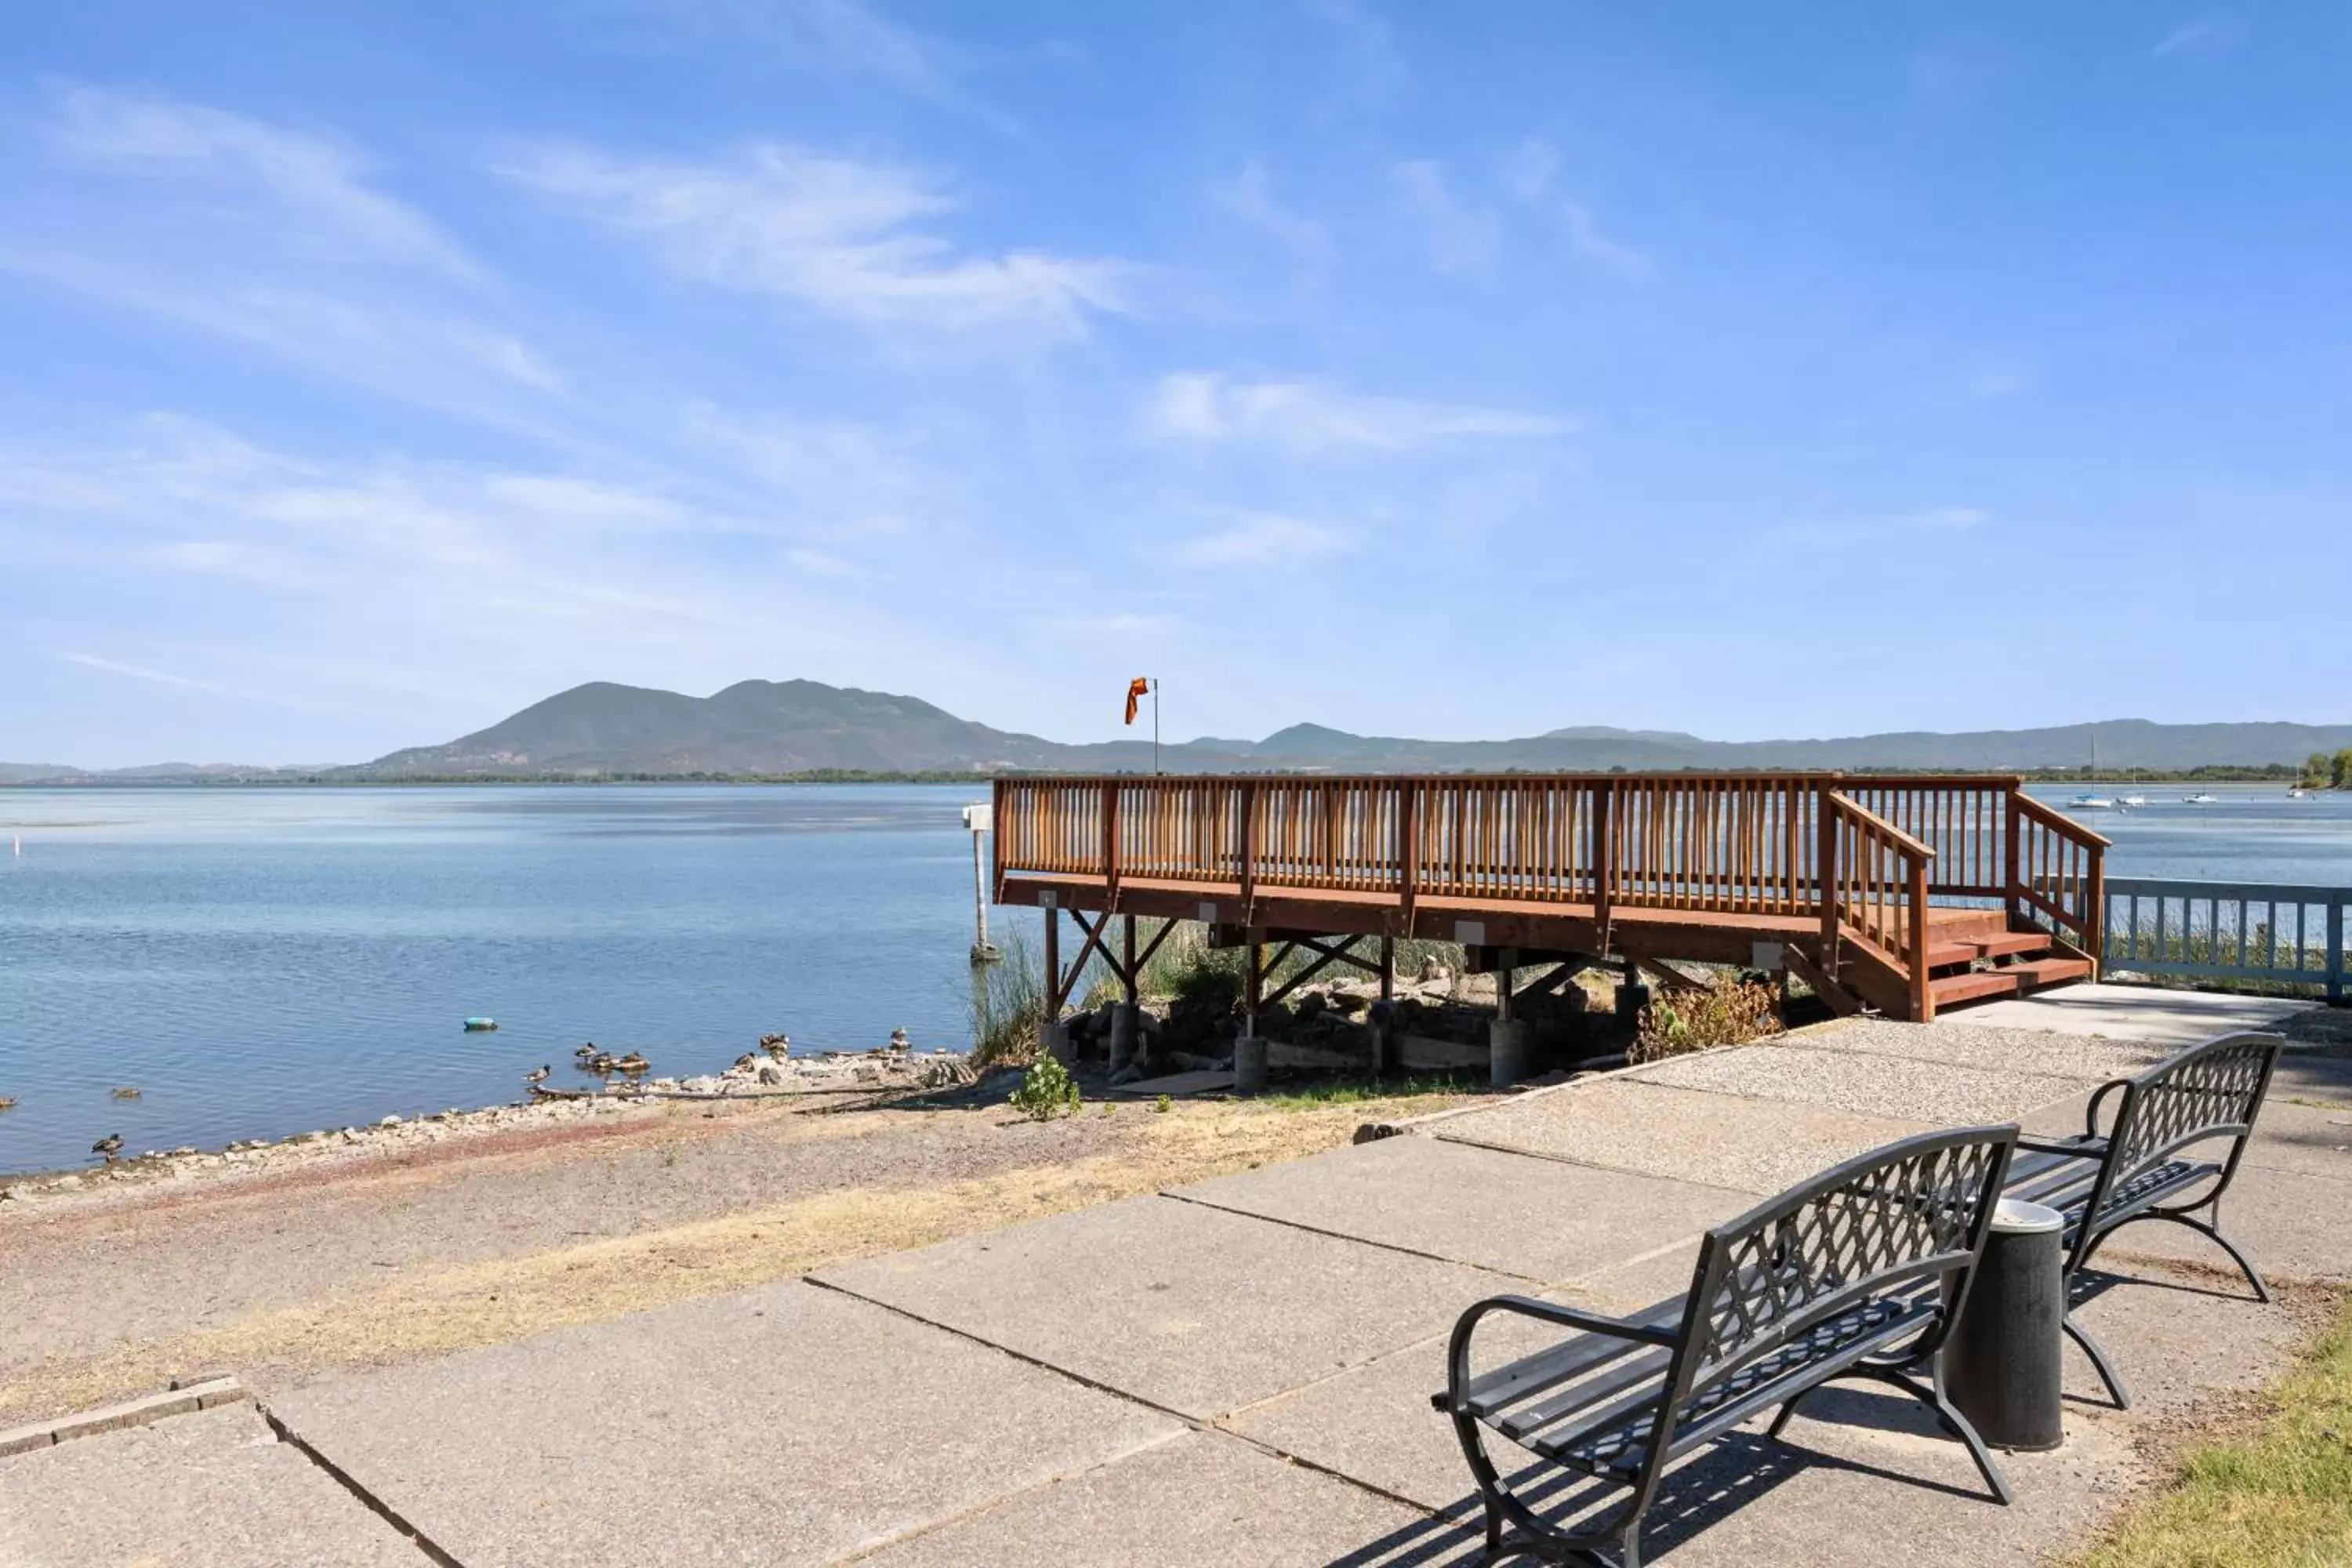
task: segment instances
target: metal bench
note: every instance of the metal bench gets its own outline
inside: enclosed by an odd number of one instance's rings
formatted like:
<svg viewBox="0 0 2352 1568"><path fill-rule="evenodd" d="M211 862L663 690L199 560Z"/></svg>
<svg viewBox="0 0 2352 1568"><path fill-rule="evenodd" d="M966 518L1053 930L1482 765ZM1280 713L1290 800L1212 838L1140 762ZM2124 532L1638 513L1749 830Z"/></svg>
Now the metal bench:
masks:
<svg viewBox="0 0 2352 1568"><path fill-rule="evenodd" d="M2260 1271L2220 1228L2220 1202L2235 1174L2273 1070L2283 1036L2241 1032L2200 1044L2147 1070L2104 1084L2087 1105L2084 1133L2066 1139L2021 1138L2010 1174L2009 1194L2057 1208L2065 1219L2063 1269L2069 1309L2064 1330L2087 1353L2118 1408L2129 1407L2129 1391L2096 1340L2071 1313L2083 1296L2083 1273L2099 1247L2120 1227L2141 1221L2168 1220L2208 1236L2231 1256L2263 1302L2271 1296ZM2225 1158L2192 1157L2190 1146L2229 1140ZM2118 1094L2110 1130L2100 1132L2102 1106Z"/></svg>
<svg viewBox="0 0 2352 1568"><path fill-rule="evenodd" d="M2008 1487L1977 1433L1948 1399L1934 1359L1950 1327L1947 1300L1964 1300L2018 1135L2014 1125L1958 1130L1916 1136L1861 1155L1706 1233L1687 1293L1622 1320L1519 1295L1486 1299L1463 1312L1451 1335L1448 1387L1431 1403L1451 1417L1484 1500L1488 1555L1502 1552L1507 1524L1518 1527L1512 1551L1555 1562L1597 1563L1612 1549L1625 1568L1639 1568L1641 1521L1670 1465L1766 1408L1781 1406L1769 1432L1776 1438L1802 1396L1833 1379L1874 1378L1922 1401L1965 1446L1997 1499L2009 1501ZM1544 1462L1625 1488L1626 1495L1568 1530L1546 1523L1502 1479L1485 1447L1492 1433ZM1482 1320L1500 1311L1578 1330L1566 1342L1475 1377L1470 1370L1473 1338Z"/></svg>

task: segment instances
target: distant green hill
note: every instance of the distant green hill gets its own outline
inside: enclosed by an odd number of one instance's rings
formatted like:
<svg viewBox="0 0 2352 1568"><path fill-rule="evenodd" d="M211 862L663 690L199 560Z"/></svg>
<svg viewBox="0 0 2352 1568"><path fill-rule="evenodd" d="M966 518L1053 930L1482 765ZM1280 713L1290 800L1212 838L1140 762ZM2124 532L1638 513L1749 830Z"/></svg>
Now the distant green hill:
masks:
<svg viewBox="0 0 2352 1568"><path fill-rule="evenodd" d="M917 699L796 680L746 681L706 698L596 682L560 693L487 729L441 746L402 751L366 765L369 773L488 774L562 772L773 773L833 769L877 771L1145 769L1151 764L1148 741L1069 746L962 720ZM1439 742L1360 735L1309 723L1296 724L1257 742L1213 738L1162 746L1160 763L1166 769L1361 771L1652 768L2058 769L2081 767L2095 755L2107 768L2183 770L2202 766L2299 763L2310 753L2352 744L2352 727L2268 723L2171 725L2121 720L2044 729L1946 734L1910 732L1833 739L1722 742L1678 732L1584 726L1506 742Z"/></svg>
<svg viewBox="0 0 2352 1568"><path fill-rule="evenodd" d="M1152 764L1149 740L1070 746L967 721L915 698L795 680L745 680L706 698L597 681L558 693L488 728L444 744L403 750L358 767L301 770L177 764L94 773L67 767L0 763L0 782L228 782L299 777L353 780L408 778L1037 771L1142 771ZM2050 728L1944 734L1918 731L1829 739L1722 742L1680 732L1580 725L1512 741L1446 742L1359 735L1311 723L1294 724L1262 740L1205 739L1160 747L1160 764L1168 770L1346 772L1761 768L2010 771L2077 770L2095 757L2103 769L2168 771L2301 763L2310 753L2352 746L2352 725L2315 726L2276 722L2177 725L2118 720Z"/></svg>

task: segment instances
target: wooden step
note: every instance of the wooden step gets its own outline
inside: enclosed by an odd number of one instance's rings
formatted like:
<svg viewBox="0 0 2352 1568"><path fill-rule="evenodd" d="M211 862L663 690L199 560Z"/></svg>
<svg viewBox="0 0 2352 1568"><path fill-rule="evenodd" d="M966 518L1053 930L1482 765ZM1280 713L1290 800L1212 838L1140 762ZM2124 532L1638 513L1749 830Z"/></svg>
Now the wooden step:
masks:
<svg viewBox="0 0 2352 1568"><path fill-rule="evenodd" d="M2014 963L1995 973L2021 976L2020 990L2033 990L2088 978L2093 972L2093 964L2087 960L2057 956L2052 956Z"/></svg>
<svg viewBox="0 0 2352 1568"><path fill-rule="evenodd" d="M2024 977L2019 966L2001 969L1967 972L1930 979L1929 988L1934 1005L1937 1012L1960 1003L1995 996L2017 994L2023 987Z"/></svg>
<svg viewBox="0 0 2352 1568"><path fill-rule="evenodd" d="M1967 942L1940 942L1930 946L1927 956L1930 971L1958 966L1966 966L1973 963L1982 955L1979 946Z"/></svg>
<svg viewBox="0 0 2352 1568"><path fill-rule="evenodd" d="M2046 933L2029 931L2000 933L1969 939L1986 957L2011 955L2032 955L2048 952L2052 941Z"/></svg>

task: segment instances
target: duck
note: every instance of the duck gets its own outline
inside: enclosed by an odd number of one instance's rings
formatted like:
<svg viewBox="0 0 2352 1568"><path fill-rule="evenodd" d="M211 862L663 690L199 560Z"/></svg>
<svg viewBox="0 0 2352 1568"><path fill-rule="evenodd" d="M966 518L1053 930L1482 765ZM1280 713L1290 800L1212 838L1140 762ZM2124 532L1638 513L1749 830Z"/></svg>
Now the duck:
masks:
<svg viewBox="0 0 2352 1568"><path fill-rule="evenodd" d="M645 1073L650 1069L649 1060L640 1053L633 1051L613 1061L613 1067L623 1073L634 1075Z"/></svg>
<svg viewBox="0 0 2352 1568"><path fill-rule="evenodd" d="M889 1038L887 1048L894 1053L904 1053L910 1048L910 1038L906 1029L902 1026L894 1029Z"/></svg>
<svg viewBox="0 0 2352 1568"><path fill-rule="evenodd" d="M584 1062L599 1055L598 1048L592 1040L575 1048L575 1059Z"/></svg>
<svg viewBox="0 0 2352 1568"><path fill-rule="evenodd" d="M130 1100L142 1099L142 1092L138 1087L118 1087L110 1090L111 1098L120 1100Z"/></svg>
<svg viewBox="0 0 2352 1568"><path fill-rule="evenodd" d="M788 1035L779 1032L761 1036L758 1046L773 1058L782 1059L789 1055L791 1043Z"/></svg>
<svg viewBox="0 0 2352 1568"><path fill-rule="evenodd" d="M609 1074L616 1068L616 1059L609 1053L599 1051L582 1060L581 1070L601 1076Z"/></svg>
<svg viewBox="0 0 2352 1568"><path fill-rule="evenodd" d="M15 1109L18 1102L14 1097L0 1096L0 1112Z"/></svg>
<svg viewBox="0 0 2352 1568"><path fill-rule="evenodd" d="M535 1086L544 1083L551 1075L551 1068L547 1064L543 1064L535 1070L526 1072L523 1076L524 1080L528 1085Z"/></svg>
<svg viewBox="0 0 2352 1568"><path fill-rule="evenodd" d="M116 1131L95 1142L91 1147L92 1153L101 1156L110 1164L113 1163L124 1142L122 1136Z"/></svg>

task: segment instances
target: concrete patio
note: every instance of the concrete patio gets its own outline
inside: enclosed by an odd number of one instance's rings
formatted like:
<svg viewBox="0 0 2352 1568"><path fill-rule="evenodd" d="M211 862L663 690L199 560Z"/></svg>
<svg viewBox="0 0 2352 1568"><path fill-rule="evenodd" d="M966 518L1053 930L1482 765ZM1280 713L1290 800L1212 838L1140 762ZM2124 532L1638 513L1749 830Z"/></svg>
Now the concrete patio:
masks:
<svg viewBox="0 0 2352 1568"><path fill-rule="evenodd" d="M1819 1167L1914 1130L1975 1119L2071 1130L2095 1084L2206 1035L2277 1016L2284 1005L2146 992L2078 1004L2090 987L1925 1026L1863 1021L1534 1092L1423 1121L1398 1137L707 1300L398 1367L259 1391L264 1412L236 1405L0 1458L0 1564L425 1563L524 1568L596 1563L1421 1563L1477 1561L1475 1493L1448 1423L1430 1409L1453 1317L1481 1295L1522 1291L1622 1311L1682 1289L1701 1232ZM1669 1564L2032 1563L2083 1535L2140 1475L2138 1436L2204 1397L2270 1380L2303 1329L2308 1290L2262 1308L2211 1271L2198 1237L2124 1234L2107 1261L2132 1275L2084 1309L2141 1396L2129 1414L2101 1407L2087 1365L2070 1359L2067 1442L2053 1453L2007 1458L2016 1506L1990 1503L1962 1451L1892 1399L1836 1391L1809 1404L1782 1443L1733 1440L1675 1472L1651 1550ZM2284 1072L2230 1204L2230 1225L2278 1283L2352 1283L2352 1065L2317 1060ZM1497 1356L1535 1342L1498 1334Z"/></svg>

